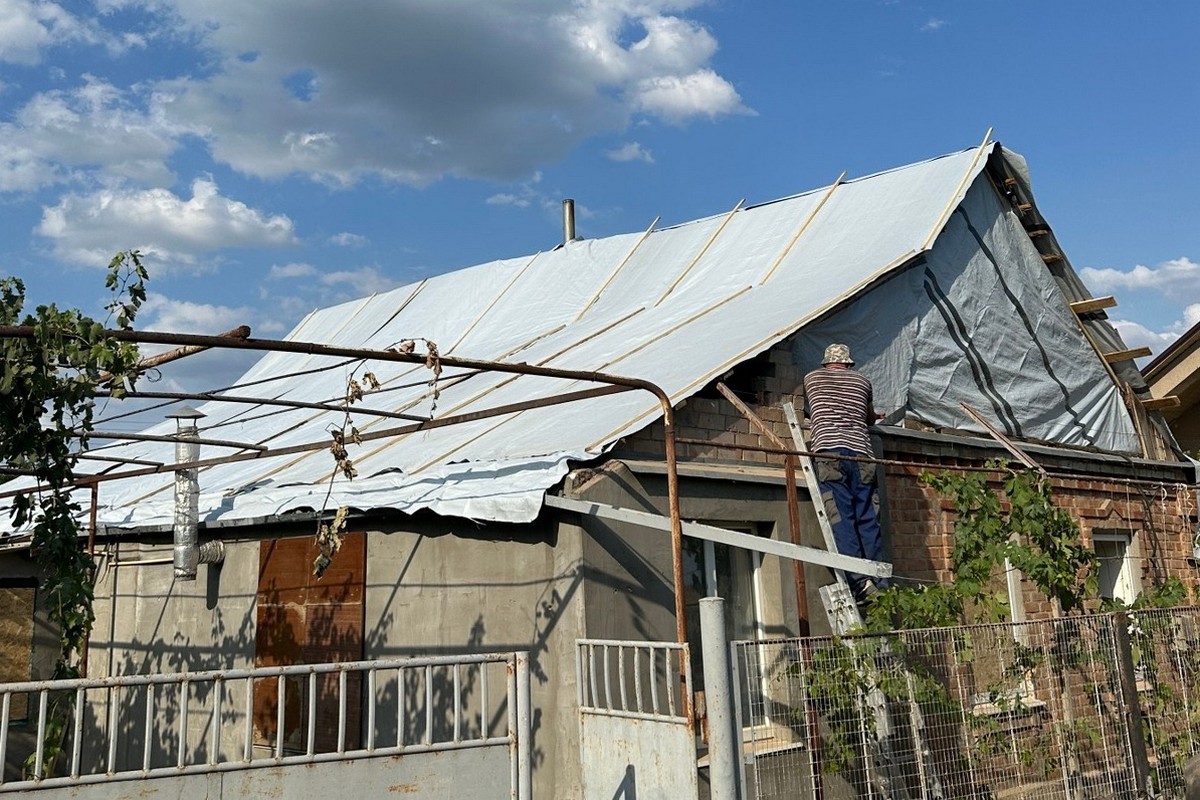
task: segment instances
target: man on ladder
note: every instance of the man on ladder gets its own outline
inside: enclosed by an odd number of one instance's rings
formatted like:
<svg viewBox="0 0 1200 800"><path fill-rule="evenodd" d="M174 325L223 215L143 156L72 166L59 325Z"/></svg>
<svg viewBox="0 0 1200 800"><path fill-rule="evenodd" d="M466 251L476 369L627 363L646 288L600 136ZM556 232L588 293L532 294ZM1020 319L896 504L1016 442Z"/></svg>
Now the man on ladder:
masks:
<svg viewBox="0 0 1200 800"><path fill-rule="evenodd" d="M826 348L821 367L807 374L803 383L811 430L809 450L836 457L815 459L815 469L838 551L843 554L883 562L884 556L876 490L876 464L850 459L873 456L867 428L879 418L874 411L871 381L853 368L854 361L846 344L831 344ZM890 584L887 578L872 578L856 573L846 573L846 579L856 602L862 604L874 590L886 589Z"/></svg>

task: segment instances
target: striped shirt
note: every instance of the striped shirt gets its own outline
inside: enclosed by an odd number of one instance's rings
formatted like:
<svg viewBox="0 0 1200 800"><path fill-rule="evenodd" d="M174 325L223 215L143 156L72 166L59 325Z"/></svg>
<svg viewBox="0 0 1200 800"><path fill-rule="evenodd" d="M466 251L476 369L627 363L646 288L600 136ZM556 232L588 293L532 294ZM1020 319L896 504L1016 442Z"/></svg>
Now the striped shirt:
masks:
<svg viewBox="0 0 1200 800"><path fill-rule="evenodd" d="M814 451L847 448L859 454L870 455L872 451L867 431L869 416L873 411L872 387L868 378L855 370L823 367L806 374L803 383L811 425L810 448Z"/></svg>

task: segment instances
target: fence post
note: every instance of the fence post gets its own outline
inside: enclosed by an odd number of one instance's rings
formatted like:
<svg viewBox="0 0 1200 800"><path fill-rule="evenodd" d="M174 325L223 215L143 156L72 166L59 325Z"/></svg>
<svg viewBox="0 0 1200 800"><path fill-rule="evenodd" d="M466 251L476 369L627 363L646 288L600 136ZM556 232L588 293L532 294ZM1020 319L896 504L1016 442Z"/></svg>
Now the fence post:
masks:
<svg viewBox="0 0 1200 800"><path fill-rule="evenodd" d="M1136 683L1136 666L1133 660L1128 628L1128 616L1124 611L1111 615L1117 660L1118 674L1121 690L1124 723L1127 730L1131 761L1139 797L1147 797L1150 785L1150 769Z"/></svg>
<svg viewBox="0 0 1200 800"><path fill-rule="evenodd" d="M710 597L699 600L706 706L708 715L710 790L712 800L737 800L737 759L740 754L740 743L734 734L731 696L732 692L729 661L729 651L724 622L724 598Z"/></svg>
<svg viewBox="0 0 1200 800"><path fill-rule="evenodd" d="M531 726L530 679L530 653L518 651L515 655L515 701L517 708L516 720L517 750L517 773L518 777L517 794L518 800L528 800L532 799Z"/></svg>

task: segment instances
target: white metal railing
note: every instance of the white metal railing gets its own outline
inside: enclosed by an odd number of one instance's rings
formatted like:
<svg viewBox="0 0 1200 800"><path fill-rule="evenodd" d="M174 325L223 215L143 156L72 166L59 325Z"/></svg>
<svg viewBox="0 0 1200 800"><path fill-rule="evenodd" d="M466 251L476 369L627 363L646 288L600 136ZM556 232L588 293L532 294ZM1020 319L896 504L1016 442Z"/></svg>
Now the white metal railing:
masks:
<svg viewBox="0 0 1200 800"><path fill-rule="evenodd" d="M579 639L576 645L576 680L579 708L585 713L683 723L690 722L681 701L683 690L691 685L688 649L686 644L620 640Z"/></svg>
<svg viewBox="0 0 1200 800"><path fill-rule="evenodd" d="M528 654L504 653L366 661L0 684L0 792L121 780L233 771L255 768L474 748L509 747L512 752L513 796L528 797L530 716ZM3 768L9 758L22 756L10 747L15 727L9 722L14 696L29 695L30 717L23 732L29 748L26 779L4 782ZM258 717L274 723L273 738L265 740L255 728L255 694L269 680L274 680L274 708L257 708ZM318 741L318 717L329 710L318 705L319 683L336 681L336 691L327 691L326 703L336 702L336 731L320 729L322 739L333 739L332 745ZM47 727L63 722L62 775L54 776L45 750ZM306 723L301 749L285 735L289 724ZM141 737L141 754L127 752ZM233 734L232 749L222 742ZM66 708L56 714L53 701ZM504 682L499 696L493 684Z"/></svg>

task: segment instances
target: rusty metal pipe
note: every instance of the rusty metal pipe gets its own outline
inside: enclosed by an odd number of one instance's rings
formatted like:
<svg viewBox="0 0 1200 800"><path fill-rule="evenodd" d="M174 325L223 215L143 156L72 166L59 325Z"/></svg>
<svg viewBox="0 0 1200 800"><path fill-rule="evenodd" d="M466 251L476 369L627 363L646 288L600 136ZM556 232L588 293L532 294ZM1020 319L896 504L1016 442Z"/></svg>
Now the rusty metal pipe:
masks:
<svg viewBox="0 0 1200 800"><path fill-rule="evenodd" d="M357 415L371 416L418 421L422 421L429 418L424 416L378 410L356 405L349 409L345 406L332 403L314 403L261 397L231 395L217 392L201 392L197 393L132 390L123 394L120 399L136 399L199 400L240 404L272 406L331 411L341 413L351 410ZM111 397L113 392L105 391L94 392L93 397Z"/></svg>
<svg viewBox="0 0 1200 800"><path fill-rule="evenodd" d="M656 397L662 410L664 424L665 452L668 469L668 501L672 530L672 545L677 641L686 643L686 626L682 574L682 541L673 407L670 398L662 388L649 381L592 371L567 370L526 364L515 364L442 356L438 358L442 366L593 382L648 391ZM211 336L189 334L109 329L104 334L118 341L206 347L211 348L292 353L422 364L426 362L426 356L392 350L340 347L311 342ZM396 435L448 423L447 420L466 421L479 416L468 414L394 429ZM0 326L0 338L37 338L33 326ZM129 477L163 471L150 469L90 477L90 481L112 479L116 476ZM515 404L506 411L489 410L487 417L537 406L527 403ZM687 716L691 721L689 687L685 687L684 705ZM255 452L239 456L260 457L264 454ZM293 448L285 448L272 454L283 454ZM238 455L225 460L242 460ZM0 492L0 498L11 495ZM205 465L202 459L195 466ZM301 449L319 449L311 446Z"/></svg>
<svg viewBox="0 0 1200 800"><path fill-rule="evenodd" d="M548 398L511 404L409 425L360 433L361 442L371 441L504 415L534 408L559 404L633 390L631 387L618 387L611 386L569 393ZM192 462L163 463L144 468L75 477L75 485L81 486L95 483L153 475L185 468L206 467L249 460L296 454L325 449L329 446L329 439L283 447L202 459ZM26 493L29 489L0 492L0 499ZM31 474L29 470L10 470L15 474Z"/></svg>

